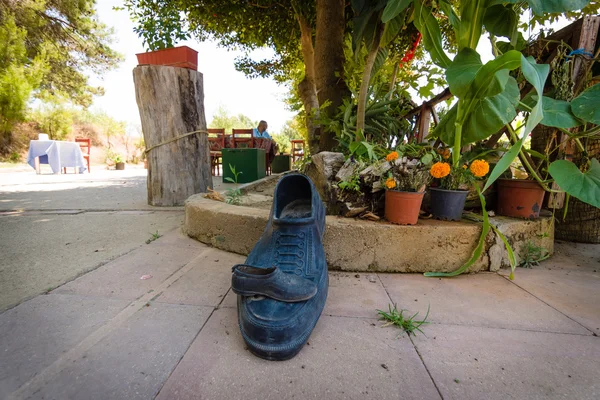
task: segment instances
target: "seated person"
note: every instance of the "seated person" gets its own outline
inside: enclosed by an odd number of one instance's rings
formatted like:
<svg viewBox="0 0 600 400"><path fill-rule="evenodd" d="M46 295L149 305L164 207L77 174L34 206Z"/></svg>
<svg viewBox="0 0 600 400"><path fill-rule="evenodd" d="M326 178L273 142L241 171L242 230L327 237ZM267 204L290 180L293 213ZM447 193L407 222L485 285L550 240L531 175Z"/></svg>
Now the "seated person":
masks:
<svg viewBox="0 0 600 400"><path fill-rule="evenodd" d="M267 130L268 126L267 122L263 120L261 120L257 128L253 128L253 135L256 139L257 138L271 139L271 137L266 130Z"/></svg>

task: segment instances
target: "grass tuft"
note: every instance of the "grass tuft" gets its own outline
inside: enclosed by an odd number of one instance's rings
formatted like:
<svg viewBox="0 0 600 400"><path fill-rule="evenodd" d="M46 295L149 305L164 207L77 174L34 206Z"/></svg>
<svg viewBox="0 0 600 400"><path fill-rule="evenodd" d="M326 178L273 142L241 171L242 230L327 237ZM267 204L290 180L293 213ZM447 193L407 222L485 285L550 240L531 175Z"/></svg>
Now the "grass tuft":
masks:
<svg viewBox="0 0 600 400"><path fill-rule="evenodd" d="M396 303L394 304L392 309L392 305L388 305L389 311L378 310L377 311L382 320L388 321L381 326L384 327L394 325L404 330L409 335L411 334L416 335L416 331L424 334L420 327L425 324L430 323L426 321L429 314L430 309L429 305L425 317L421 320L416 320L418 312L408 318L402 314L407 310L402 309L398 311Z"/></svg>

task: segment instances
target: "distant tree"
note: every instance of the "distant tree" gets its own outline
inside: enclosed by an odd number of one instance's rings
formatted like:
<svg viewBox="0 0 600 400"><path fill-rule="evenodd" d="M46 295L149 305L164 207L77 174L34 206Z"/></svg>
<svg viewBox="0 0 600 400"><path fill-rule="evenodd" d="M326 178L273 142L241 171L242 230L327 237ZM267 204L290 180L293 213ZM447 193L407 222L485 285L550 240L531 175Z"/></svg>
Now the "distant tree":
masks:
<svg viewBox="0 0 600 400"><path fill-rule="evenodd" d="M240 113L236 116L231 115L226 107L221 105L214 114L212 119L208 126L211 128L225 128L226 133L231 133L232 128L237 128L244 129L253 128L258 126L258 121L254 121L246 115Z"/></svg>
<svg viewBox="0 0 600 400"><path fill-rule="evenodd" d="M298 85L298 92L304 106L307 135L313 152L332 149L336 144L333 134L321 131L316 123L318 114L322 112L330 116L334 116L344 97L351 95L345 83L343 67L344 59L343 46L344 34L352 16L350 12L349 2L342 0L290 1L268 0L253 1L239 0L226 1L216 0L199 1L191 0L125 0L124 4L136 24L135 32L142 37L150 49L165 47L192 34L201 41L212 37L225 47L249 51L267 46L275 51L273 59L256 61L248 57L238 60L236 67L250 76L273 76L280 82L289 80L291 74L295 72L300 64L303 68L303 76Z"/></svg>
<svg viewBox="0 0 600 400"><path fill-rule="evenodd" d="M9 15L4 17L0 30L0 153L7 153L11 151L10 146L11 139L10 134L16 123L24 120L27 103L34 88L38 86L44 71L44 56L38 56L31 62L29 67L25 67L29 61L25 45L26 31L18 27L13 17Z"/></svg>
<svg viewBox="0 0 600 400"><path fill-rule="evenodd" d="M99 128L106 140L107 148L110 150L112 147L111 139L122 138L126 135L126 122L117 120L113 118L103 111L99 111L93 114L93 118L94 122Z"/></svg>
<svg viewBox="0 0 600 400"><path fill-rule="evenodd" d="M51 140L64 140L71 133L73 124L73 111L63 99L53 97L41 104L39 108L33 112L33 119L38 123L39 127L43 132L48 134Z"/></svg>
<svg viewBox="0 0 600 400"><path fill-rule="evenodd" d="M87 79L90 74L101 74L116 66L122 57L110 48L112 31L98 21L95 9L96 0L0 0L0 152L6 152L12 140L11 130L15 123L23 120L25 116L26 106L32 94L64 96L74 103L86 107L91 104L93 95L103 95L103 88L90 86Z"/></svg>

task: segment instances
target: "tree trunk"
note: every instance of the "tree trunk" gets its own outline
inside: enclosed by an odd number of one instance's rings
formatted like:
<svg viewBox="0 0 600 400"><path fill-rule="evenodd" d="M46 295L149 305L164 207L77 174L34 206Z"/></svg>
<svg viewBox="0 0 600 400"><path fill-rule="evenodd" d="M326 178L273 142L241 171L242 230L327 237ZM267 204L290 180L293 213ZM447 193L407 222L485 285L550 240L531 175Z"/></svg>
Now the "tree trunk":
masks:
<svg viewBox="0 0 600 400"><path fill-rule="evenodd" d="M315 80L315 76L314 49L312 39L312 28L306 19L300 13L295 14L301 30L301 48L304 60L305 68L305 76L299 85L299 93L304 105L306 116L306 124L308 136L308 146L311 154L316 154L320 151L319 144L319 137L320 129L315 122L319 115L319 104Z"/></svg>
<svg viewBox="0 0 600 400"><path fill-rule="evenodd" d="M360 89L357 108L357 141L358 139L359 130L364 130L365 122L365 113L368 89L373 68L378 51L384 25L379 23L380 26L377 28L373 42L367 56Z"/></svg>
<svg viewBox="0 0 600 400"><path fill-rule="evenodd" d="M147 153L148 163L148 204L158 206L181 206L189 196L197 193L206 192L212 181L208 137L206 133L195 133L161 145L160 144L189 132L201 130L207 131L204 110L203 78L200 72L184 68L151 65L136 67L133 72L137 100L146 147L151 150Z"/></svg>
<svg viewBox="0 0 600 400"><path fill-rule="evenodd" d="M327 107L321 109L330 118L334 117L344 98L351 96L345 82L343 65L344 61L345 2L345 0L317 0L316 8L315 68L316 87L318 95L319 104L331 103ZM334 133L322 131L320 137L320 151L327 151L332 150L336 144Z"/></svg>

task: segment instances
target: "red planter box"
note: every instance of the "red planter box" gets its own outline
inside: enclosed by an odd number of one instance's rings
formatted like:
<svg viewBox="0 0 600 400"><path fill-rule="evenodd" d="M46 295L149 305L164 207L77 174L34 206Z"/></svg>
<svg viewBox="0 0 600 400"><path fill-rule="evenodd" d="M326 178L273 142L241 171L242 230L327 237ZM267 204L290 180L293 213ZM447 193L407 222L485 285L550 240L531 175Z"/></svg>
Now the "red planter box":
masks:
<svg viewBox="0 0 600 400"><path fill-rule="evenodd" d="M139 65L156 65L171 66L191 69L193 70L197 70L197 66L198 52L186 46L179 46L181 47L176 47L149 52L136 54Z"/></svg>

